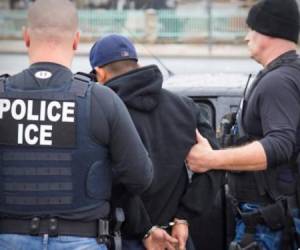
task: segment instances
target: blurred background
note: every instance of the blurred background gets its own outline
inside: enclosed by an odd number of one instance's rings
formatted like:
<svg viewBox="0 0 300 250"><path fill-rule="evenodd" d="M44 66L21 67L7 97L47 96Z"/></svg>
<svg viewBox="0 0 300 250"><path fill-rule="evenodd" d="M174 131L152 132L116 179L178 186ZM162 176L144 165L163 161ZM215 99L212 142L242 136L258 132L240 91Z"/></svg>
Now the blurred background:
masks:
<svg viewBox="0 0 300 250"><path fill-rule="evenodd" d="M89 40L107 33L119 33L127 35L140 42L155 43L185 43L206 42L210 43L214 42L237 43L241 42L247 30L245 23L245 19L248 9L256 0L73 0L79 9L80 25L84 40ZM25 11L33 0L1 0L0 8L1 10L0 26L2 27L0 33L1 37L12 38L20 38L20 30L25 22Z"/></svg>
<svg viewBox="0 0 300 250"><path fill-rule="evenodd" d="M89 71L88 53L94 41L105 34L114 33L123 34L135 42L140 58L140 64L145 65L155 63L161 67L165 77L169 77L165 67L176 74L231 73L243 73L247 74L259 70L260 66L248 58L248 53L244 38L247 31L245 20L249 8L257 0L73 0L79 9L80 27L82 35L82 42L72 67L73 71ZM16 73L28 65L26 54L26 49L22 42L22 28L26 23L26 10L34 0L0 0L0 73ZM156 57L162 62L160 64Z"/></svg>

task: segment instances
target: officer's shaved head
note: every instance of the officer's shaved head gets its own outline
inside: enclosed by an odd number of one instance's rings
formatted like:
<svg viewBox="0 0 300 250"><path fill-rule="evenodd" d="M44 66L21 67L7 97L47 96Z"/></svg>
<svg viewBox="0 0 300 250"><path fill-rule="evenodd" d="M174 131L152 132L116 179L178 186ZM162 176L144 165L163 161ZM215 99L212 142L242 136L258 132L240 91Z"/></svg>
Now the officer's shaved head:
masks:
<svg viewBox="0 0 300 250"><path fill-rule="evenodd" d="M67 39L73 36L76 32L78 28L78 18L76 9L73 3L69 0L36 0L29 9L28 14L28 23L27 27L34 38L41 40L48 40L59 41L65 38Z"/></svg>
<svg viewBox="0 0 300 250"><path fill-rule="evenodd" d="M28 11L28 18L27 27L24 28L23 33L23 37L25 44L28 49L28 53L31 64L38 62L54 62L70 68L74 54L78 46L80 38L80 35L78 31L78 20L77 11L73 3L69 0L36 0L30 7Z"/></svg>

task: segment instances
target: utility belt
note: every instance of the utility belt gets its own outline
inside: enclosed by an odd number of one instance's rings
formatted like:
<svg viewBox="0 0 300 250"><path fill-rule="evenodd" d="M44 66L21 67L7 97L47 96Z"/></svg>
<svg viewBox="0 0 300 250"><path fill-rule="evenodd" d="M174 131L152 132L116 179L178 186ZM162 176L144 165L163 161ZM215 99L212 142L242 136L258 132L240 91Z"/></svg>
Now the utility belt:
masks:
<svg viewBox="0 0 300 250"><path fill-rule="evenodd" d="M229 247L229 250L260 250L261 248L259 244L255 241L256 226L260 224L260 225L264 225L274 231L282 230L282 249L293 249L289 247L291 247L296 241L298 246L300 241L299 235L295 235L295 227L293 222L292 213L292 209L297 208L297 200L295 196L290 196L278 200L274 203L260 207L256 211L250 212L242 212L238 205L235 206L236 210L235 215L243 221L245 225L245 232L240 242L232 242Z"/></svg>
<svg viewBox="0 0 300 250"><path fill-rule="evenodd" d="M18 219L4 218L0 219L0 234L5 234L9 233L16 234L22 234L36 236L40 236L46 234L50 237L67 236L91 237L99 239L109 235L109 221L101 219L89 222L75 221L68 220L57 218L49 218L47 219L43 218L35 217L31 219Z"/></svg>
<svg viewBox="0 0 300 250"><path fill-rule="evenodd" d="M242 212L239 208L238 211L238 218L239 216L244 223L245 223L246 227L251 227L251 229L255 229L255 227L259 224L265 225L271 229L274 230L278 230L282 229L285 223L286 215L286 211L284 202L280 201L277 202L260 208L257 211L253 212Z"/></svg>
<svg viewBox="0 0 300 250"><path fill-rule="evenodd" d="M121 226L125 219L124 214L122 209L116 209L112 219L114 224L110 227L110 220L100 219L88 222L80 221L67 220L59 218L43 218L35 217L31 219L24 219L0 218L0 234L19 234L35 236L40 236L46 234L50 237L65 236L69 236L88 237L95 238L99 244L103 244L107 245L108 249L120 250L122 249L121 234L120 232Z"/></svg>

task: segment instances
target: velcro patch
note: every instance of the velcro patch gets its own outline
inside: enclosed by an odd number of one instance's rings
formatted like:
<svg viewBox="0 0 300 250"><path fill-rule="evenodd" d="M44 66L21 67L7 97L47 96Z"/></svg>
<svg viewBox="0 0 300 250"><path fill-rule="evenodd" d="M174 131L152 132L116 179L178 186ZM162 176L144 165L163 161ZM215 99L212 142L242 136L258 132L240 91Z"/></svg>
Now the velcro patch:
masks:
<svg viewBox="0 0 300 250"><path fill-rule="evenodd" d="M76 101L70 101L45 100L29 99L0 98L0 144L5 145L41 146L58 147L75 147L76 143Z"/></svg>

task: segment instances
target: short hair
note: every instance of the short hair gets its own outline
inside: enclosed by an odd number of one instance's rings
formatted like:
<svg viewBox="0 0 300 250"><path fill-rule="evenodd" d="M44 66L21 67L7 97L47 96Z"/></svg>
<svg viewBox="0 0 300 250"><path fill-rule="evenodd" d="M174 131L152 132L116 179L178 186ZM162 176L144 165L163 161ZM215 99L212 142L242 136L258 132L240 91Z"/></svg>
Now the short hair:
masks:
<svg viewBox="0 0 300 250"><path fill-rule="evenodd" d="M47 39L60 40L66 37L72 36L77 32L78 28L78 16L77 11L74 4L69 0L36 0L30 7L28 11L28 15L27 26L30 32L31 32L39 39Z"/></svg>
<svg viewBox="0 0 300 250"><path fill-rule="evenodd" d="M122 60L120 61L116 61L111 63L104 66L103 67L103 68L111 73L115 76L117 76L123 74L124 74L130 71L138 68L138 64L136 60Z"/></svg>

